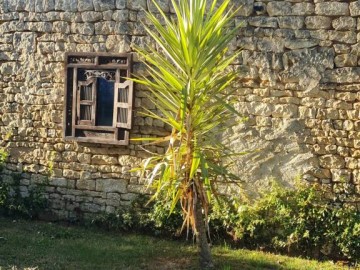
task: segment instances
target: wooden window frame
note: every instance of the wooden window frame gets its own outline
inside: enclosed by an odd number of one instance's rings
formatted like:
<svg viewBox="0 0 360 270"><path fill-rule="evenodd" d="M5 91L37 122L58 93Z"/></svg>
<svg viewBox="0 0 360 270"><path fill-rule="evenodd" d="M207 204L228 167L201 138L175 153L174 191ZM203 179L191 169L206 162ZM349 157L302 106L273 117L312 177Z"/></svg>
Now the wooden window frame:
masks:
<svg viewBox="0 0 360 270"><path fill-rule="evenodd" d="M110 53L72 53L70 52L65 54L65 84L63 122L64 129L63 134L64 139L74 141L90 143L110 144L117 145L129 145L129 135L132 125L132 115L134 92L133 82L129 80L125 80L124 77L130 78L132 70L132 55L129 53L114 54ZM113 113L112 126L101 126L96 124L97 89L96 76L106 76L111 73L111 79L114 83L114 109ZM91 100L81 100L81 87L91 84L92 90L92 95ZM80 106L91 106L91 118L86 120L80 119ZM128 102L118 102L119 94L120 89L124 89L128 87L127 94ZM126 108L126 115L119 118L123 119L127 119L126 123L118 123L118 108ZM86 80L78 80L78 75L80 71L86 74L95 74L94 77L86 78ZM122 75L126 73L126 76Z"/></svg>

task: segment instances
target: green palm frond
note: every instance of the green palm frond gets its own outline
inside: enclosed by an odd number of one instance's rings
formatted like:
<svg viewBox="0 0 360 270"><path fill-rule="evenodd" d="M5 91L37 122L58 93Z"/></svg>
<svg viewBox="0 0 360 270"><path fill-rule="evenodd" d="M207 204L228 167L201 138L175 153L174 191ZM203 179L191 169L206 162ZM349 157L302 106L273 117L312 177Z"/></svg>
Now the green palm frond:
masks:
<svg viewBox="0 0 360 270"><path fill-rule="evenodd" d="M145 160L142 165L141 169L148 182L155 190L154 198L162 197L166 200L171 200L171 210L180 202L184 213L184 226L193 225L193 203L195 198L200 198L206 215L211 194L215 193L215 182L220 174L224 180L237 178L223 162L226 156L235 156L235 154L215 139L225 122L239 116L231 103L232 92L229 88L237 76L236 71L226 71L239 55L239 51L229 54L228 44L235 36L240 26L234 27L231 22L236 13L230 6L230 0L225 0L219 5L216 0L207 8L207 0L171 0L177 19L171 19L161 9L157 3L153 1L163 22L159 21L158 16L148 12L147 17L154 27L144 26L149 36L153 38L158 46L158 50L148 47L144 49L136 48L137 52L144 61L149 75L133 79L136 83L146 86L151 94L148 98L156 104L161 116L147 109L142 113L159 120L172 128L171 134L164 138L141 138L135 140L143 140L152 143L168 143L168 147L165 153Z"/></svg>

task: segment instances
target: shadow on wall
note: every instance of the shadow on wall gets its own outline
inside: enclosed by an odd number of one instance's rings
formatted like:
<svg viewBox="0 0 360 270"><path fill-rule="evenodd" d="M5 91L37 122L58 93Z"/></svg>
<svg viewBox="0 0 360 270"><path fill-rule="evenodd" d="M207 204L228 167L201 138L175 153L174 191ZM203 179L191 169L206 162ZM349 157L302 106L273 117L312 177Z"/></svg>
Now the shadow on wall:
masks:
<svg viewBox="0 0 360 270"><path fill-rule="evenodd" d="M279 119L280 126L261 130L249 126L246 122L239 126L233 128L233 132L239 137L231 143L231 147L238 152L245 151L249 153L241 157L236 161L235 171L241 178L244 182L243 188L248 191L250 196L255 196L260 191L261 187L265 187L270 180L275 179L285 186L293 186L295 178L318 166L318 162L316 158L306 146L300 142L300 138L304 138L305 126L301 120L291 119Z"/></svg>

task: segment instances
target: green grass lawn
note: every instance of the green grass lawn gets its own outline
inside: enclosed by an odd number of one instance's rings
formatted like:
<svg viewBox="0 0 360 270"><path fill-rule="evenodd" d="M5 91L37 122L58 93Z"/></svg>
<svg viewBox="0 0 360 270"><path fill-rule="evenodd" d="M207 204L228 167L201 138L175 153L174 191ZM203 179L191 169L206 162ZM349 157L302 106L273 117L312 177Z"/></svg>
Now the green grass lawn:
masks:
<svg viewBox="0 0 360 270"><path fill-rule="evenodd" d="M172 241L136 234L124 234L116 232L111 232L74 226L69 227L52 223L34 221L12 220L0 217L0 270L32 268L41 269L88 269L152 269L156 270L171 269L197 269L197 262L196 249L188 243L177 241ZM335 269L346 269L329 263L323 263L260 252L241 250L232 250L228 248L218 246L213 248L214 257L217 269L231 270L244 269Z"/></svg>

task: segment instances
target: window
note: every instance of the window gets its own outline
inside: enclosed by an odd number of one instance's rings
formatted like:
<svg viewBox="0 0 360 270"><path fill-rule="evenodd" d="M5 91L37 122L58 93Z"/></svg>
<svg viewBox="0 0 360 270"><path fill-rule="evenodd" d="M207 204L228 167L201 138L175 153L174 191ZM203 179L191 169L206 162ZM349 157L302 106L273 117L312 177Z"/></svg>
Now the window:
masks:
<svg viewBox="0 0 360 270"><path fill-rule="evenodd" d="M130 54L111 54L89 53L67 53L65 67L65 95L64 124L64 135L65 139L75 140L83 142L88 142L123 145L127 145L129 141L129 132L131 128L132 120L133 88L133 82L125 79L130 77L132 60Z"/></svg>

